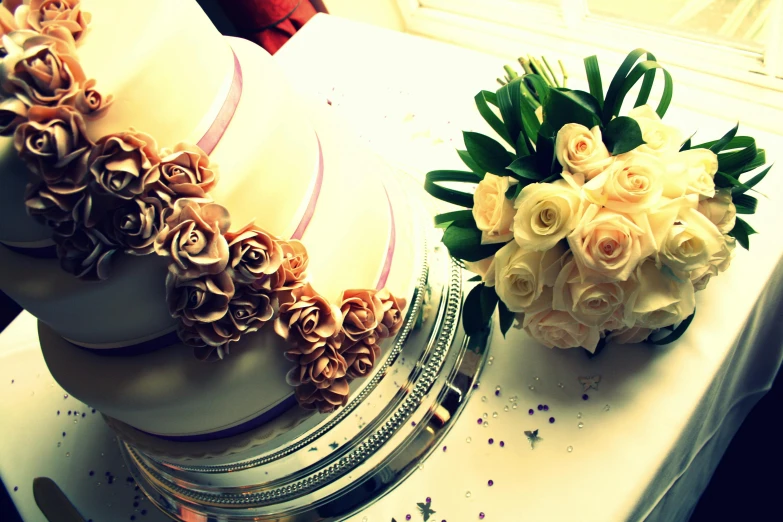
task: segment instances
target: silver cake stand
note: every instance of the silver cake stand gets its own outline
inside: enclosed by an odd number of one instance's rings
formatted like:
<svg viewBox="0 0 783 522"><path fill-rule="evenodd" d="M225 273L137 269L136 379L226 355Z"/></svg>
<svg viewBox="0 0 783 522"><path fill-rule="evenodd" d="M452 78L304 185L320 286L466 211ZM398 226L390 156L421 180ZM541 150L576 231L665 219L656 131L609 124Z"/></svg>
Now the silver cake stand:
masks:
<svg viewBox="0 0 783 522"><path fill-rule="evenodd" d="M467 338L460 324L465 282L462 269L439 242L430 240L425 247L425 261L405 323L381 367L353 394L347 406L330 415L312 415L308 420L265 443L216 459L168 462L120 439L121 450L129 468L141 489L160 510L179 521L336 521L348 517L382 497L418 468L456 421L484 366L489 333Z"/></svg>

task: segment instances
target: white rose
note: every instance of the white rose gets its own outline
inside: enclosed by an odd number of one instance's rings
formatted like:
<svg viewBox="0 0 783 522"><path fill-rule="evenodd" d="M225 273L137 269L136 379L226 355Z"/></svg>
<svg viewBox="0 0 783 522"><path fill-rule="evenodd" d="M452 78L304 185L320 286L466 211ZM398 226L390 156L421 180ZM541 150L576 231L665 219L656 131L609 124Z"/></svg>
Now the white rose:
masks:
<svg viewBox="0 0 783 522"><path fill-rule="evenodd" d="M708 266L711 260L723 247L725 243L723 236L716 226L705 216L696 209L692 208L681 208L676 220L661 245L659 251L660 261L676 271L688 272Z"/></svg>
<svg viewBox="0 0 783 522"><path fill-rule="evenodd" d="M528 250L547 250L551 248L573 230L579 218L580 194L561 179L553 183L534 183L524 187L515 201L516 213L513 226L514 237L518 244Z"/></svg>
<svg viewBox="0 0 783 522"><path fill-rule="evenodd" d="M511 312L523 312L540 297L545 286L552 286L560 270L562 257L566 250L559 244L546 252L522 250L516 242L510 242L499 250L495 255L495 285L497 294Z"/></svg>
<svg viewBox="0 0 783 522"><path fill-rule="evenodd" d="M706 266L691 272L690 278L697 292L705 289L711 278L723 272L729 268L736 244L735 238L728 236L724 236L724 242L720 250L711 258L710 263Z"/></svg>
<svg viewBox="0 0 783 522"><path fill-rule="evenodd" d="M570 348L583 347L592 353L594 353L600 338L600 333L597 327L592 327L576 322L567 312L552 310L545 310L534 314L526 314L523 323L524 330L535 339L550 348Z"/></svg>
<svg viewBox="0 0 783 522"><path fill-rule="evenodd" d="M555 310L568 312L577 322L590 326L601 326L600 330L607 329L604 325L615 313L620 310L626 298L626 289L623 285L629 283L607 282L600 283L582 282L576 263L571 259L562 268L554 284L552 307Z"/></svg>
<svg viewBox="0 0 783 522"><path fill-rule="evenodd" d="M626 281L641 260L654 252L653 239L648 225L647 229L642 228L628 216L591 204L584 210L580 220L573 232L568 237L568 242L583 281ZM646 217L643 213L639 217Z"/></svg>
<svg viewBox="0 0 783 522"><path fill-rule="evenodd" d="M596 126L591 130L580 124L570 123L563 126L558 132L556 137L555 150L558 161L565 171L584 180L590 180L606 168L612 161L610 154L603 142L600 128Z"/></svg>
<svg viewBox="0 0 783 522"><path fill-rule="evenodd" d="M721 233L726 234L730 232L734 227L736 222L736 208L733 203L730 190L726 189L716 190L715 194L712 198L701 200L698 205L698 210L717 226Z"/></svg>
<svg viewBox="0 0 783 522"><path fill-rule="evenodd" d="M629 213L635 213L643 211L657 203L663 192L663 177L666 171L664 163L656 157L648 154L632 153L626 153L615 157L615 161L603 171L583 186L583 192L588 200L596 204L618 212Z"/></svg>
<svg viewBox="0 0 783 522"><path fill-rule="evenodd" d="M484 284L491 287L495 285L495 274L494 263L495 259L493 255L489 257L475 262L464 261L466 269L480 276Z"/></svg>
<svg viewBox="0 0 783 522"><path fill-rule="evenodd" d="M662 197L658 204L649 210L644 216L644 218L638 217L637 222L646 219L652 233L656 259L658 259L658 252L667 238L670 230L677 220L677 217L683 209L691 208L694 209L698 206L698 196L694 195L690 195L672 199Z"/></svg>
<svg viewBox="0 0 783 522"><path fill-rule="evenodd" d="M613 342L619 344L636 344L645 341L653 331L652 329L639 326L634 326L632 327L626 327L612 332L608 335L607 340L609 342Z"/></svg>
<svg viewBox="0 0 783 522"><path fill-rule="evenodd" d="M656 329L675 324L683 320L693 313L695 306L694 287L690 280L678 280L658 269L652 259L646 259L636 270L636 278L639 285L634 297L627 305L631 307L635 321L634 326Z"/></svg>
<svg viewBox="0 0 783 522"><path fill-rule="evenodd" d="M477 227L482 233L481 244L508 242L513 236L511 229L514 216L513 204L505 195L510 185L508 177L487 173L479 183L474 194L474 205L472 211Z"/></svg>
<svg viewBox="0 0 783 522"><path fill-rule="evenodd" d="M678 128L666 124L662 122L658 114L648 105L642 105L631 110L627 115L634 119L639 124L643 140L646 142L634 149L639 152L648 153L660 156L664 156L678 152L684 141L682 134Z"/></svg>
<svg viewBox="0 0 783 522"><path fill-rule="evenodd" d="M715 153L707 149L690 149L673 155L666 159L666 171L663 177L663 196L674 198L690 194L697 194L702 198L712 198L715 194L714 177L718 169L718 159Z"/></svg>

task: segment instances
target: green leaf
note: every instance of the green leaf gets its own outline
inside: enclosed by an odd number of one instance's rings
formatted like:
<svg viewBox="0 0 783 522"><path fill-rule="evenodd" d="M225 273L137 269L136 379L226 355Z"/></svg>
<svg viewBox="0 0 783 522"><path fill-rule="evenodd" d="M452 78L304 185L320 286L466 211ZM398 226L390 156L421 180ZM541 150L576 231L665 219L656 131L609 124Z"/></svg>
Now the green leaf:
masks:
<svg viewBox="0 0 783 522"><path fill-rule="evenodd" d="M735 238L740 245L747 250L749 250L749 236L756 233L756 232L747 222L740 218L737 218L733 229L729 233L729 235Z"/></svg>
<svg viewBox="0 0 783 522"><path fill-rule="evenodd" d="M754 197L746 194L732 194L732 200L735 205L737 214L751 214L755 213L758 204L758 200Z"/></svg>
<svg viewBox="0 0 783 522"><path fill-rule="evenodd" d="M472 210L460 210L458 211L449 212L441 214L435 216L434 221L437 228L445 228L453 222L458 221L473 220Z"/></svg>
<svg viewBox="0 0 783 522"><path fill-rule="evenodd" d="M753 160L746 164L741 168L740 174L748 172L753 170L765 164L766 162L766 153L764 149L758 149L756 156Z"/></svg>
<svg viewBox="0 0 783 522"><path fill-rule="evenodd" d="M673 82L670 74L656 62L655 56L643 49L639 48L629 53L611 81L603 106L602 119L605 124L609 123L613 116L617 116L626 95L640 78L644 78L635 106L642 105L647 102L655 77L655 69L662 69L665 83L659 104L656 110L659 116L663 117L671 101L673 90ZM638 64L635 63L645 54L647 59Z"/></svg>
<svg viewBox="0 0 783 522"><path fill-rule="evenodd" d="M604 100L604 95L601 75L597 56L593 55L584 59L584 64L589 86L589 90L591 94L597 101L600 108L603 108Z"/></svg>
<svg viewBox="0 0 783 522"><path fill-rule="evenodd" d="M525 186L529 184L524 182L518 182L518 183L509 187L505 194L506 198L511 200L515 200L518 196L521 191Z"/></svg>
<svg viewBox="0 0 783 522"><path fill-rule="evenodd" d="M587 93L580 91L566 91L558 89L551 89L547 102L544 106L544 120L556 132L566 124L571 123L577 123L589 128L599 124L600 119L595 109L599 103Z"/></svg>
<svg viewBox="0 0 783 522"><path fill-rule="evenodd" d="M513 159L512 155L499 143L493 139L481 133L464 131L463 134L465 144L469 154L478 166L486 172L502 175L505 169Z"/></svg>
<svg viewBox="0 0 783 522"><path fill-rule="evenodd" d="M486 172L474 161L467 150L457 150L458 154L467 167L471 169L477 176L479 180L483 179Z"/></svg>
<svg viewBox="0 0 783 522"><path fill-rule="evenodd" d="M748 189L752 188L739 181L734 177L728 174L721 171L718 171L716 174L714 179L716 187L721 188L736 187L742 189L745 191L750 190Z"/></svg>
<svg viewBox="0 0 783 522"><path fill-rule="evenodd" d="M511 138L516 140L520 132L524 132L520 107L523 102L521 90L518 84L521 80L517 79L499 89L496 94L500 112L508 134ZM522 151L517 147L517 155L523 155ZM515 140L514 144L516 147L518 142Z"/></svg>
<svg viewBox="0 0 783 522"><path fill-rule="evenodd" d="M537 156L525 156L527 157L518 158L511 163L508 167L508 169L522 178L534 181L539 181L545 177L541 175L538 169L537 160Z"/></svg>
<svg viewBox="0 0 783 522"><path fill-rule="evenodd" d="M466 296L462 312L463 325L465 332L468 336L474 336L483 332L489 327L489 320L484 320L482 310L482 297L484 285L480 284L475 286Z"/></svg>
<svg viewBox="0 0 783 522"><path fill-rule="evenodd" d="M482 291L480 297L482 320L487 324L489 323L499 301L499 299L494 287L482 285Z"/></svg>
<svg viewBox="0 0 783 522"><path fill-rule="evenodd" d="M733 150L742 148L748 146L754 142L754 138L746 136L736 136L723 146L722 146L721 150ZM705 148L709 149L722 140L715 140L693 146L692 148Z"/></svg>
<svg viewBox="0 0 783 522"><path fill-rule="evenodd" d="M505 304L501 300L498 303L498 308L499 320L501 332L504 337L509 330L513 324L516 317L516 314L508 310Z"/></svg>
<svg viewBox="0 0 783 522"><path fill-rule="evenodd" d="M732 194L743 194L750 189L759 183L765 177L772 167L774 165L770 165L757 174L747 181L743 183L744 187L736 187L732 189Z"/></svg>
<svg viewBox="0 0 783 522"><path fill-rule="evenodd" d="M497 104L496 94L482 89L474 98L477 107L482 117L499 136L511 146L515 145L506 128L503 122L489 106L489 100L491 99Z"/></svg>
<svg viewBox="0 0 783 522"><path fill-rule="evenodd" d="M738 122L734 127L730 130L721 138L713 143L709 148L709 149L717 154L726 148L734 139L738 130L739 124Z"/></svg>
<svg viewBox="0 0 783 522"><path fill-rule="evenodd" d="M695 131L682 145L679 150L681 152L689 150L692 148L692 139L695 134Z"/></svg>
<svg viewBox="0 0 783 522"><path fill-rule="evenodd" d="M442 182L451 182L476 184L478 182L475 173L471 172L444 170L435 170L427 173L425 177L424 189L431 195L441 200L455 205L469 208L473 208L473 194L463 192L450 188L439 185Z"/></svg>
<svg viewBox="0 0 783 522"><path fill-rule="evenodd" d="M444 244L447 248L451 256L461 260L473 262L481 260L493 255L505 245L502 243L497 243L481 245L481 232L476 227L474 221L454 221L445 231L442 240Z"/></svg>
<svg viewBox="0 0 783 522"><path fill-rule="evenodd" d="M468 282L481 282L483 279L481 275L476 275L468 279Z"/></svg>
<svg viewBox="0 0 783 522"><path fill-rule="evenodd" d="M529 147L527 138L524 132L520 132L517 138L515 149L516 149L516 155L518 158L528 156L531 154L531 148Z"/></svg>
<svg viewBox="0 0 783 522"><path fill-rule="evenodd" d="M591 359L597 356L602 352L605 347L607 343L606 337L599 338L596 348L593 353L586 349L584 349L584 352L589 359Z"/></svg>
<svg viewBox="0 0 783 522"><path fill-rule="evenodd" d="M562 170L559 165L555 152L555 137L539 133L536 145L536 152L537 168L539 172L546 176L556 172L559 174Z"/></svg>
<svg viewBox="0 0 783 522"><path fill-rule="evenodd" d="M695 308L694 312L680 323L676 328L671 331L671 333L662 338L655 340L648 338L647 342L656 345L663 345L671 343L680 338L689 327L695 315Z"/></svg>
<svg viewBox="0 0 783 522"><path fill-rule="evenodd" d="M521 102L519 108L525 134L525 138L530 140L537 135L541 125L535 112L534 104L536 103L533 97L528 92L526 84L522 81L518 81L517 84L524 98Z"/></svg>
<svg viewBox="0 0 783 522"><path fill-rule="evenodd" d="M551 88L545 80L540 76L536 74L528 74L523 77L523 80L539 103L542 105L546 104Z"/></svg>
<svg viewBox="0 0 783 522"><path fill-rule="evenodd" d="M722 152L718 154L719 169L722 171L733 174L736 170L738 175L742 168L749 163L755 160L758 150L754 139L753 143L741 149L730 152Z"/></svg>
<svg viewBox="0 0 783 522"><path fill-rule="evenodd" d="M632 118L625 116L621 116L612 120L607 125L603 134L603 139L612 156L628 152L645 143L642 137L642 133L639 124Z"/></svg>

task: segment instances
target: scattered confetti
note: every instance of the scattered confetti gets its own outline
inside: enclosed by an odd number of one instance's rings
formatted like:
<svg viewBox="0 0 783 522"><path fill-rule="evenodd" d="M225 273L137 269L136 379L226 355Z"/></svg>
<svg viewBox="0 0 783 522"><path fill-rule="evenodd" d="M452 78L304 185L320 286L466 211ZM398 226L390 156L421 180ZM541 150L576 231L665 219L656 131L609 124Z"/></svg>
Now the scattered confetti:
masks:
<svg viewBox="0 0 783 522"><path fill-rule="evenodd" d="M417 507L418 507L421 515L422 515L424 522L426 522L429 520L430 516L436 513L435 511L431 509L431 498L428 496L425 503L417 503Z"/></svg>
<svg viewBox="0 0 783 522"><path fill-rule="evenodd" d="M531 446L531 449L534 449L534 445L538 442L543 440L542 438L538 436L539 431L537 428L536 430L530 431L525 431L524 433L528 440Z"/></svg>
<svg viewBox="0 0 783 522"><path fill-rule="evenodd" d="M569 453L573 451L573 447L572 446L568 446L567 448L567 452L569 452Z"/></svg>
<svg viewBox="0 0 783 522"><path fill-rule="evenodd" d="M490 487L494 485L494 481L490 479L489 481L488 479L488 486Z"/></svg>
<svg viewBox="0 0 783 522"><path fill-rule="evenodd" d="M586 401L587 400L589 399L588 393L587 395L586 393L582 395L582 399Z"/></svg>
<svg viewBox="0 0 783 522"><path fill-rule="evenodd" d="M532 415L534 414L534 410L532 409L533 408L529 409L528 413L530 414L528 415Z"/></svg>
<svg viewBox="0 0 783 522"><path fill-rule="evenodd" d="M337 449L339 446L340 445L336 442L333 442L329 444L329 447L333 450Z"/></svg>
<svg viewBox="0 0 783 522"><path fill-rule="evenodd" d="M584 427L584 423L583 422L579 422L578 425L577 425L579 429L582 429Z"/></svg>
<svg viewBox="0 0 783 522"><path fill-rule="evenodd" d="M505 445L504 441L500 441L499 445L500 447L504 447Z"/></svg>
<svg viewBox="0 0 783 522"><path fill-rule="evenodd" d="M601 375L597 375L590 377L579 377L579 381L582 385L585 392L591 389L598 389L598 385L601 379Z"/></svg>
<svg viewBox="0 0 783 522"><path fill-rule="evenodd" d="M550 423L554 423L555 422L555 418L554 417L550 417L549 420Z"/></svg>
<svg viewBox="0 0 783 522"><path fill-rule="evenodd" d="M489 438L488 440L488 444L492 445L493 443L494 445L494 440L493 438Z"/></svg>

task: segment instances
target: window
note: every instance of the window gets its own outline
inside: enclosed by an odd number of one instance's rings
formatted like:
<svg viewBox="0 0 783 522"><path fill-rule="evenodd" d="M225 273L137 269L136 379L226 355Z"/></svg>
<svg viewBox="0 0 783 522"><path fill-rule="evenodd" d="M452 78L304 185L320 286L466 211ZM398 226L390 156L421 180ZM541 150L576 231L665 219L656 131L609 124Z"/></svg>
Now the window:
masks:
<svg viewBox="0 0 783 522"><path fill-rule="evenodd" d="M736 79L739 72L746 81L782 90L781 82L769 81L776 77L783 78L783 0L460 0L397 0L413 32L430 33L433 27L446 24L498 37L506 30L521 30L520 40L546 47L576 50L575 46L625 53L635 46L657 51L658 59L688 68ZM495 24L494 30L485 24Z"/></svg>

